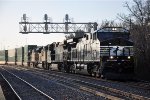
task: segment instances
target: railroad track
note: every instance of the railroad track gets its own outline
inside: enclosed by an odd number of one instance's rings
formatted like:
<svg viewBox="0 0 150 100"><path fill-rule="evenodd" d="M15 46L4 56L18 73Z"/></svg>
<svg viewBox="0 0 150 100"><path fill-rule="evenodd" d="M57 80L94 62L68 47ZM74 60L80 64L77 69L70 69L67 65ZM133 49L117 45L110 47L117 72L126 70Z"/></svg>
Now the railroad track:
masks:
<svg viewBox="0 0 150 100"><path fill-rule="evenodd" d="M24 70L24 67L23 69L24 71L28 71L28 73L29 73L43 77L45 80L52 82L57 82L57 84L59 84L66 87L66 86L69 87L76 89L78 89L83 92L87 92L91 94L95 94L93 95L98 96L105 98L103 99L116 100L124 100L120 97L114 96L107 93L105 92L107 91L98 91L94 88L88 87L90 86L86 87L88 86L82 84L82 85L76 82L76 84L74 81L70 80L70 77L69 80L63 77L64 78L60 77L57 77L59 76L52 74L54 75L49 74L51 75L47 74L45 74L41 72L37 71L33 72L29 72L29 70ZM17 70L21 70L19 69L17 68Z"/></svg>
<svg viewBox="0 0 150 100"><path fill-rule="evenodd" d="M127 81L123 80L125 81L110 80L107 80L99 78L92 77L86 76L82 76L80 77L93 79L101 81L114 83L121 84L132 87L146 90L150 90L150 82L138 80L133 80Z"/></svg>
<svg viewBox="0 0 150 100"><path fill-rule="evenodd" d="M149 82L141 81L143 82L139 81L133 81L135 80L131 81L123 81L125 82L120 81L112 80L114 81L110 80L107 80L99 78L92 77L85 75L72 74L70 73L62 73L64 74L68 75L69 74L70 76L73 75L74 76L75 75L83 78L95 80L106 82L116 83L119 84L128 86L132 87L146 90L150 90L150 82ZM41 69L35 68L24 68L20 67L20 68L25 70L29 69L32 70L37 69L35 70L43 71L49 73L49 71ZM63 74L61 73L63 72L54 71L52 72L56 73Z"/></svg>
<svg viewBox="0 0 150 100"><path fill-rule="evenodd" d="M134 82L130 81L125 82L124 84L137 88L145 89L146 90L150 90L150 82L148 82L142 81L144 82L138 81L132 81Z"/></svg>
<svg viewBox="0 0 150 100"><path fill-rule="evenodd" d="M9 99L16 100L21 100L20 96L18 95L12 86L9 82L5 77L6 76L3 76L0 72L1 77L0 75L1 80L1 84L2 90L6 100L8 99L9 100Z"/></svg>
<svg viewBox="0 0 150 100"><path fill-rule="evenodd" d="M4 72L1 72L1 74L2 76L7 82L14 92L18 98L20 100L29 99L27 98L33 99L48 100L54 100L54 99L45 93L38 89L34 86L28 82L18 76L13 73L9 71L4 68L0 68L4 70L3 71L7 72L7 76L5 72L5 74L6 75L2 74ZM17 86L15 85L19 85L17 87L19 88L14 89L13 86ZM21 87L18 87L19 86Z"/></svg>
<svg viewBox="0 0 150 100"><path fill-rule="evenodd" d="M133 93L129 93L118 89L112 88L97 84L95 84L81 80L75 79L73 79L66 77L54 74L55 73L51 74L49 73L45 73L35 70L37 71L33 70L36 72L31 72L35 74L40 74L41 76L46 77L47 80L49 75L50 76L57 78L56 77L60 80L58 81L66 84L70 84L68 85L73 84L74 84L74 85L79 87L79 89L83 90L88 92L95 93L95 95L104 96L104 94L106 98L107 96L107 99L112 99L112 98L116 99L120 99L122 97L126 99L130 99L143 100L150 100L150 98L139 95ZM97 89L101 90L106 91L113 94L115 96L110 95L106 95L106 94L107 93L102 93L98 91L97 90ZM66 80L68 81L63 81ZM85 87L88 86L90 87ZM70 82L71 80L71 84ZM46 74L48 75L45 75Z"/></svg>
<svg viewBox="0 0 150 100"><path fill-rule="evenodd" d="M116 83L120 84L124 84L124 85L136 88L145 89L146 90L150 90L150 82L140 81L141 80L137 81L132 80L134 81L125 81L121 82L123 81L119 81L113 80L114 81L110 80L104 80L106 79L97 78L85 75L74 74L70 73L64 73L62 74L66 74L69 75L67 74L71 75L75 75L80 77L85 78L96 80L106 82ZM27 68L29 67L24 68L20 67L21 69L28 70L28 69L33 70L31 69L35 70L34 69L41 71L49 72L49 71L37 68ZM52 72L59 73L61 74L63 72L54 71Z"/></svg>
<svg viewBox="0 0 150 100"><path fill-rule="evenodd" d="M118 99L122 97L126 99L130 99L143 100L150 100L150 98L138 95L131 93L126 92L116 89L108 87L102 85L94 84L89 82L81 81L83 80L73 79L66 77L54 74L48 74L51 76L55 77L59 77L59 79L63 79L62 78L65 80L71 80L73 84L76 83L78 83L75 85L80 86L80 89L93 93L95 93L95 95L104 96L106 96L107 99L111 99L114 100ZM98 89L106 91L110 93L115 94L114 96L109 96L111 95L107 96L106 94L102 95L101 94L101 93L95 90L99 90ZM68 82L64 81L63 82L68 84ZM85 86L93 87L91 88L89 88ZM115 95L117 96L119 97L115 97Z"/></svg>
<svg viewBox="0 0 150 100"><path fill-rule="evenodd" d="M63 82L57 83L59 82L48 80L50 79L45 78L45 79L41 77L41 75L27 72L29 70L24 70L24 67L22 71L21 69L23 68L17 68L13 69L15 68L3 67L6 69L10 71L11 72L21 75L22 77L26 79L28 76L33 77L28 80L30 80L33 79L35 83L36 83L37 86L37 82L39 84L40 82L43 83L45 81L49 83L47 84L48 83L41 85L40 85L37 87L44 89L44 86L46 86L46 88L49 92L51 96L55 98L57 100L63 99L64 98L66 100L74 99L91 100L102 100L106 98L102 97L99 96L95 95L94 95L88 92L81 90L76 89L76 87L73 87L73 86L69 84L69 85L67 84L66 86L66 82L64 85ZM42 80L42 81L39 82L36 77L39 77L37 78ZM24 77L23 76L23 75L27 75ZM55 92L54 94L51 92ZM119 100L121 99L117 99L115 100ZM58 84L59 86L59 87L57 86ZM60 96L62 98L59 98ZM62 90L60 89L63 88ZM77 92L72 92L75 91ZM34 78L36 79L34 79L32 78ZM59 97L57 97L58 95ZM56 86L53 86L54 85ZM58 92L60 93L57 93Z"/></svg>

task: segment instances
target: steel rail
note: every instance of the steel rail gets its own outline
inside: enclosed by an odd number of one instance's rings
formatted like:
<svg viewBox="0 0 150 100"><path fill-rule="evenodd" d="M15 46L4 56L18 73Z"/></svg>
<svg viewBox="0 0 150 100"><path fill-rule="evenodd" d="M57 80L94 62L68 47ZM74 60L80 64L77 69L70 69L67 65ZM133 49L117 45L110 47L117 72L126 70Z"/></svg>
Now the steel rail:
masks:
<svg viewBox="0 0 150 100"><path fill-rule="evenodd" d="M106 91L112 92L121 96L128 97L130 99L135 99L140 100L138 99L143 100L150 100L150 98L149 97L145 97L137 94L131 93L126 92L121 90L109 87L103 86L104 85L95 84L91 83L76 79L74 79L62 76L54 74L46 73L44 73L45 74L50 75L56 77L60 77L62 79L63 78L69 80L71 80L75 82L86 84L92 86L90 87L95 87L96 89L96 87ZM37 73L37 71L40 75L45 76L43 75L43 72L38 71L36 70L36 75ZM96 79L101 81L105 81L107 80ZM34 70L35 71L33 67L31 70ZM93 78L91 79L95 79L97 78ZM85 88L86 87L82 88L85 89Z"/></svg>
<svg viewBox="0 0 150 100"><path fill-rule="evenodd" d="M20 80L25 83L29 86L33 88L33 89L46 97L51 100L55 100L54 99L42 91L38 89L34 86L28 82L24 80L18 76L12 73L4 68L1 68L10 74L14 76Z"/></svg>
<svg viewBox="0 0 150 100"><path fill-rule="evenodd" d="M22 100L20 96L18 94L14 89L7 79L6 78L2 73L0 73L2 77L7 83L11 89L17 97L19 100Z"/></svg>
<svg viewBox="0 0 150 100"><path fill-rule="evenodd" d="M116 89L109 87L104 86L97 84L95 84L91 83L76 79L74 79L62 76L54 74L47 73L47 75L51 75L51 76L63 78L77 82L79 82L90 85L93 87L96 87L107 91L112 92L121 96L127 97L131 99L139 99L146 100L150 100L150 98L149 97L145 97L137 94L131 93L126 92L118 89ZM35 72L41 73L43 72L37 71ZM42 73L41 75L43 75Z"/></svg>

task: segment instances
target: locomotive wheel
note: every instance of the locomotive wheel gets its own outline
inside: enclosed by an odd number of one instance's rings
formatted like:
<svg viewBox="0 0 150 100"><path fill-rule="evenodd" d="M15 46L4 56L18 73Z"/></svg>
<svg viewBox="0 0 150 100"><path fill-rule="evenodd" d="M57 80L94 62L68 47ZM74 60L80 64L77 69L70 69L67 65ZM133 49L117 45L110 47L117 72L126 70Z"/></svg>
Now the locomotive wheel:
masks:
<svg viewBox="0 0 150 100"><path fill-rule="evenodd" d="M90 74L94 77L96 77L96 72L92 72L92 74Z"/></svg>
<svg viewBox="0 0 150 100"><path fill-rule="evenodd" d="M95 77L99 77L99 74L98 65L94 65L92 71L92 76Z"/></svg>
<svg viewBox="0 0 150 100"><path fill-rule="evenodd" d="M38 63L36 61L35 65L36 69L38 67Z"/></svg>
<svg viewBox="0 0 150 100"><path fill-rule="evenodd" d="M76 72L74 69L73 71L74 75Z"/></svg>
<svg viewBox="0 0 150 100"><path fill-rule="evenodd" d="M104 69L103 69L101 77L103 79L107 78L106 77L106 73Z"/></svg>
<svg viewBox="0 0 150 100"><path fill-rule="evenodd" d="M42 62L42 65L43 69L47 70L47 63L46 62Z"/></svg>
<svg viewBox="0 0 150 100"><path fill-rule="evenodd" d="M33 63L33 67L35 68L35 63Z"/></svg>
<svg viewBox="0 0 150 100"><path fill-rule="evenodd" d="M52 64L48 63L47 64L47 69L49 70L50 69L50 65Z"/></svg>
<svg viewBox="0 0 150 100"><path fill-rule="evenodd" d="M103 75L100 76L102 77L100 78L105 79L105 76Z"/></svg>
<svg viewBox="0 0 150 100"><path fill-rule="evenodd" d="M65 64L61 64L60 67L61 65L61 71L65 73L66 73L66 71Z"/></svg>
<svg viewBox="0 0 150 100"><path fill-rule="evenodd" d="M99 77L101 76L99 72L97 72L96 75L97 78L101 78Z"/></svg>
<svg viewBox="0 0 150 100"><path fill-rule="evenodd" d="M48 70L48 63L46 61L45 64L46 70Z"/></svg>
<svg viewBox="0 0 150 100"><path fill-rule="evenodd" d="M73 65L70 66L70 71L71 73L75 73L75 68L74 70L75 66Z"/></svg>
<svg viewBox="0 0 150 100"><path fill-rule="evenodd" d="M67 65L67 70L66 70L68 74L70 71L70 67L71 66Z"/></svg>
<svg viewBox="0 0 150 100"><path fill-rule="evenodd" d="M34 67L32 62L31 64L30 62L30 67Z"/></svg>
<svg viewBox="0 0 150 100"><path fill-rule="evenodd" d="M51 69L52 64L49 65L49 70L52 71L52 67Z"/></svg>
<svg viewBox="0 0 150 100"><path fill-rule="evenodd" d="M106 62L103 62L101 68L100 73L101 73L100 77L103 79L106 79L106 71L107 69L105 67Z"/></svg>
<svg viewBox="0 0 150 100"><path fill-rule="evenodd" d="M65 64L60 64L61 68L61 71L64 72L65 72L64 65Z"/></svg>
<svg viewBox="0 0 150 100"><path fill-rule="evenodd" d="M69 66L66 64L64 64L64 71L67 73L69 73Z"/></svg>
<svg viewBox="0 0 150 100"><path fill-rule="evenodd" d="M44 62L42 62L42 67L44 70Z"/></svg>
<svg viewBox="0 0 150 100"><path fill-rule="evenodd" d="M61 71L63 70L63 64L58 64L58 70Z"/></svg>

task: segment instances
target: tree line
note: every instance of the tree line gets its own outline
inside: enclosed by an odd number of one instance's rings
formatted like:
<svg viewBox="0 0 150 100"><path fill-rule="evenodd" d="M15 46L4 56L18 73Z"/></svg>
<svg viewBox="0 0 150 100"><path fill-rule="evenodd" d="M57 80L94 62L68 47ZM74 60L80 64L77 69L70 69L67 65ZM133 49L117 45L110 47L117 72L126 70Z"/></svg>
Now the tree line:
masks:
<svg viewBox="0 0 150 100"><path fill-rule="evenodd" d="M128 28L130 31L132 41L133 39L134 45L134 54L135 68L135 72L136 76L142 79L150 80L150 0L133 0L133 4L131 5L127 2L125 2L125 7L128 9L129 13L130 14L118 14L118 20L119 18L122 22L122 24L121 25Z"/></svg>

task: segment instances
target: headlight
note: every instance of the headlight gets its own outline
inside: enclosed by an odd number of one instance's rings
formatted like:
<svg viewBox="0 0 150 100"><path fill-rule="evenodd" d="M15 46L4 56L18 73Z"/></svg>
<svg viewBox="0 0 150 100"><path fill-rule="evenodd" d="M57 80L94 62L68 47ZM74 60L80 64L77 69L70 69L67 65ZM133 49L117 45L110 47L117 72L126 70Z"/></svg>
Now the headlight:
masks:
<svg viewBox="0 0 150 100"><path fill-rule="evenodd" d="M110 55L110 59L113 59L115 57L111 56Z"/></svg>
<svg viewBox="0 0 150 100"><path fill-rule="evenodd" d="M132 57L128 56L128 60L129 59Z"/></svg>

